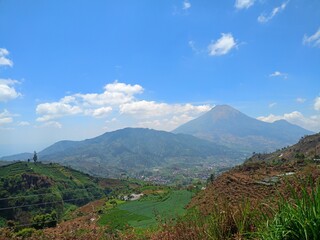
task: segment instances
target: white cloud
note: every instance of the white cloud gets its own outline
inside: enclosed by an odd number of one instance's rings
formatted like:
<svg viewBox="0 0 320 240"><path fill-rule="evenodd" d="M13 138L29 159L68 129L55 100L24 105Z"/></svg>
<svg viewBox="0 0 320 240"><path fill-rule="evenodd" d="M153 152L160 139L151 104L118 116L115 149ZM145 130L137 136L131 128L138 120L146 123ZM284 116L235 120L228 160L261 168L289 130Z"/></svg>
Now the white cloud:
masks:
<svg viewBox="0 0 320 240"><path fill-rule="evenodd" d="M263 23L265 23L269 21L278 14L284 10L289 2L290 1L288 1L283 3L279 6L274 8L268 15L262 14L257 18L258 22Z"/></svg>
<svg viewBox="0 0 320 240"><path fill-rule="evenodd" d="M191 115L197 114L211 110L211 106L205 105L195 106L191 104L173 104L161 103L157 103L153 101L147 101L143 100L141 101L137 101L120 105L120 113L125 114L129 114L134 115L138 118L151 118L161 116L171 115L178 114L176 115L183 114L193 114Z"/></svg>
<svg viewBox="0 0 320 240"><path fill-rule="evenodd" d="M22 121L18 123L18 126L30 126L30 123L26 121Z"/></svg>
<svg viewBox="0 0 320 240"><path fill-rule="evenodd" d="M36 128L55 128L60 129L62 128L62 124L56 121L50 121L46 122L39 126L36 126Z"/></svg>
<svg viewBox="0 0 320 240"><path fill-rule="evenodd" d="M6 124L11 123L13 121L11 117L2 117L4 118L0 118L0 126Z"/></svg>
<svg viewBox="0 0 320 240"><path fill-rule="evenodd" d="M149 128L160 130L165 130L170 131L183 124L195 118L186 114L180 114L182 115L173 116L166 118L157 119L141 121L137 123L136 127Z"/></svg>
<svg viewBox="0 0 320 240"><path fill-rule="evenodd" d="M62 102L55 102L51 103L43 103L38 105L36 109L36 113L44 116L37 118L37 121L42 122L47 121L64 116L73 115L78 114L82 112L81 108L77 106L73 106Z"/></svg>
<svg viewBox="0 0 320 240"><path fill-rule="evenodd" d="M102 108L95 109L93 110L92 115L93 116L98 118L103 117L104 117L113 110L112 109L111 107L100 107Z"/></svg>
<svg viewBox="0 0 320 240"><path fill-rule="evenodd" d="M9 51L7 49L1 48L0 49L0 66L8 66L12 67L13 66L13 62L9 59L6 57L9 55Z"/></svg>
<svg viewBox="0 0 320 240"><path fill-rule="evenodd" d="M309 37L306 35L304 35L303 42L304 45L309 45L313 47L320 47L320 29L319 27L318 31Z"/></svg>
<svg viewBox="0 0 320 240"><path fill-rule="evenodd" d="M236 0L235 4L235 8L240 9L247 9L253 5L255 1L256 0Z"/></svg>
<svg viewBox="0 0 320 240"><path fill-rule="evenodd" d="M276 102L272 102L274 103L270 103L269 106L268 104L269 108L272 108L278 104Z"/></svg>
<svg viewBox="0 0 320 240"><path fill-rule="evenodd" d="M119 81L115 81L114 83L108 84L104 87L105 91L101 94L94 93L86 94L76 94L72 97L77 98L79 99L77 100L83 101L85 104L102 106L103 105L116 105L132 101L134 99L134 95L139 94L140 94L145 90L139 85L133 85L122 83L117 82ZM72 96L68 96L69 98Z"/></svg>
<svg viewBox="0 0 320 240"><path fill-rule="evenodd" d="M211 56L219 56L224 55L228 53L234 48L237 46L237 42L236 41L233 37L231 33L222 33L221 36L222 34L221 38L210 44L209 43L208 49L210 57Z"/></svg>
<svg viewBox="0 0 320 240"><path fill-rule="evenodd" d="M187 0L185 0L183 3L183 10L189 10L187 9L191 8L191 3Z"/></svg>
<svg viewBox="0 0 320 240"><path fill-rule="evenodd" d="M184 123L210 110L213 107L209 105L201 105L197 106L190 104L176 104L158 103L153 101L149 101L141 100L142 101L137 101L120 105L120 113L123 115L129 115L133 117L138 120L136 127L145 127L152 128L160 130L172 130Z"/></svg>
<svg viewBox="0 0 320 240"><path fill-rule="evenodd" d="M269 123L283 119L285 118L283 116L279 116L271 114L267 116L263 116L257 117L258 120L266 122L271 122Z"/></svg>
<svg viewBox="0 0 320 240"><path fill-rule="evenodd" d="M289 78L288 77L288 75L289 74L278 71L276 71L272 73L268 76L271 77L281 77L285 79Z"/></svg>
<svg viewBox="0 0 320 240"><path fill-rule="evenodd" d="M162 115L169 110L169 105L164 103L157 103L153 101L147 101L143 100L141 101L136 101L120 105L120 113L124 114L123 113L135 115L142 118Z"/></svg>
<svg viewBox="0 0 320 240"><path fill-rule="evenodd" d="M195 46L195 42L191 40L188 42L189 47L193 50L191 51L196 52L194 53L199 54L201 51Z"/></svg>
<svg viewBox="0 0 320 240"><path fill-rule="evenodd" d="M118 121L117 120L117 118L113 118L110 120L105 121L105 123L108 123L106 124L110 123Z"/></svg>
<svg viewBox="0 0 320 240"><path fill-rule="evenodd" d="M57 102L45 103L39 104L36 109L37 114L43 115L36 120L39 121L48 121L59 118L64 116L81 114L88 115L99 118L105 116L112 111L112 106L118 106L124 103L131 102L135 99L134 95L142 93L145 90L139 85L133 85L122 83L117 82L119 81L113 81L115 82L105 85L103 93L92 93L82 94L78 93L73 95L66 96L61 99Z"/></svg>
<svg viewBox="0 0 320 240"><path fill-rule="evenodd" d="M318 98L315 98L314 103L314 109L320 111L320 97L316 97Z"/></svg>
<svg viewBox="0 0 320 240"><path fill-rule="evenodd" d="M303 103L307 100L304 98L298 98L297 97L296 102L301 103Z"/></svg>
<svg viewBox="0 0 320 240"><path fill-rule="evenodd" d="M18 81L10 79L0 79L0 102L5 102L11 100L12 100L21 96L21 93L17 92L14 87L14 85L19 83Z"/></svg>
<svg viewBox="0 0 320 240"><path fill-rule="evenodd" d="M9 110L4 109L3 112L0 112L0 126L11 123L12 121L13 123L13 118L11 117L15 116L8 111Z"/></svg>
<svg viewBox="0 0 320 240"><path fill-rule="evenodd" d="M279 120L285 120L293 124L295 124L304 128L315 132L319 132L320 130L320 115L315 115L310 117L306 117L301 113L297 111L294 111L290 113L286 113L283 115L275 115L271 114L268 116L263 116L256 118L259 120L267 122L273 122Z"/></svg>
<svg viewBox="0 0 320 240"><path fill-rule="evenodd" d="M66 116L71 116L80 115L91 116L95 118L102 118L107 116L116 117L121 120L111 122L120 126L124 122L137 126L143 125L148 122L150 128L152 123L161 123L159 129L166 130L172 130L181 123L196 117L205 112L211 109L211 105L202 105L198 106L191 104L171 104L160 102L136 99L136 95L141 94L144 90L142 86L138 85L132 85L123 83L115 82L108 84L104 87L104 92L100 93L92 93L68 95L55 102L42 103L37 106L36 112L39 116L36 120L40 122L51 122L56 119ZM108 125L108 128L113 127ZM159 126L157 124L153 127Z"/></svg>
<svg viewBox="0 0 320 240"><path fill-rule="evenodd" d="M117 93L121 92L126 94L131 95L142 93L144 90L141 86L137 84L133 85L123 83L119 83L117 80L110 84L107 84L104 88L107 92L111 92L112 93L117 92Z"/></svg>

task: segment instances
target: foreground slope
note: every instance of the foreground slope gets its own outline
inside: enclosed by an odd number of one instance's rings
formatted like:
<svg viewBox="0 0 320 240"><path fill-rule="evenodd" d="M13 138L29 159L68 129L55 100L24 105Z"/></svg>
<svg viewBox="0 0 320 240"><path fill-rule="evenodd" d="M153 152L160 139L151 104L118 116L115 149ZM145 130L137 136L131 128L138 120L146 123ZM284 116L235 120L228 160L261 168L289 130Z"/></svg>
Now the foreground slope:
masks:
<svg viewBox="0 0 320 240"><path fill-rule="evenodd" d="M205 212L210 212L215 202L220 201L229 203L236 208L242 203L244 199L248 199L253 204L258 204L264 201L269 203L277 194L281 193L286 195L291 190L287 186L289 182L291 186L298 185L304 179L314 178L315 183L320 176L319 162L320 146L320 134L314 134L303 138L296 144L269 154L255 154L242 165L234 168L229 171L224 173L216 178L212 183L208 185L207 189L193 199L191 206L199 206Z"/></svg>
<svg viewBox="0 0 320 240"><path fill-rule="evenodd" d="M82 205L88 202L104 196L104 189L98 185L98 180L88 175L72 169L56 164L50 164L17 162L12 164L0 167L0 217L7 220L13 220L17 225L33 224L36 216L44 217L44 214L50 214L46 217L53 221L58 221L62 216L67 207L71 205Z"/></svg>
<svg viewBox="0 0 320 240"><path fill-rule="evenodd" d="M42 161L48 161L57 162L69 165L81 170L97 175L119 176L122 172L131 175L135 172L156 167L175 165L185 165L190 166L205 163L233 162L234 163L241 160L241 154L226 147L188 135L182 134L176 134L148 129L131 128L127 128L112 132L108 132L98 137L81 141L61 141L56 143L40 152L39 156Z"/></svg>
<svg viewBox="0 0 320 240"><path fill-rule="evenodd" d="M274 162L272 163L281 162L286 162L296 160L301 160L301 161L306 159L311 161L317 159L319 159L315 161L320 161L320 133L317 134L309 135L301 138L298 143L278 150L272 153L266 154L256 154L246 161L249 162Z"/></svg>
<svg viewBox="0 0 320 240"><path fill-rule="evenodd" d="M173 131L175 133L179 133L190 134L200 138L212 141L216 143L237 149L243 149L252 152L268 152L273 151L278 148L293 144L302 136L313 133L298 126L291 124L284 120L277 121L273 123L267 123L250 117L227 105L216 105L213 109L196 119L190 121L184 124Z"/></svg>

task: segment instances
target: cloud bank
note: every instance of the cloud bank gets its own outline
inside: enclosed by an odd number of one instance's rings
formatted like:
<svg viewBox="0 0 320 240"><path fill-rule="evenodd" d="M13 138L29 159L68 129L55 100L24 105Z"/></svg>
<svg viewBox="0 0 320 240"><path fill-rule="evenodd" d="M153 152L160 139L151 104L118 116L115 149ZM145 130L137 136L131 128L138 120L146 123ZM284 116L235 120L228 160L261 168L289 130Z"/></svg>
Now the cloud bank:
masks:
<svg viewBox="0 0 320 240"><path fill-rule="evenodd" d="M304 116L301 112L297 111L294 111L290 113L286 113L282 115L277 115L271 114L267 116L261 116L256 119L267 122L273 122L279 120L285 120L293 124L295 124L300 126L306 129L316 132L320 132L320 115L313 115L309 117ZM314 101L314 109L318 111L320 111L320 97L317 97Z"/></svg>
<svg viewBox="0 0 320 240"><path fill-rule="evenodd" d="M141 126L155 128L165 130L171 130L181 124L205 112L210 110L212 106L208 105L194 105L189 103L183 104L172 104L161 102L151 101L137 98L137 95L143 94L144 88L138 84L132 85L115 81L105 85L103 93L79 93L66 96L55 102L47 102L39 104L36 108L36 112L39 116L36 121L45 123L55 121L64 117L71 116L89 116L95 118L114 118L115 115L125 118L130 118L135 120L137 126Z"/></svg>

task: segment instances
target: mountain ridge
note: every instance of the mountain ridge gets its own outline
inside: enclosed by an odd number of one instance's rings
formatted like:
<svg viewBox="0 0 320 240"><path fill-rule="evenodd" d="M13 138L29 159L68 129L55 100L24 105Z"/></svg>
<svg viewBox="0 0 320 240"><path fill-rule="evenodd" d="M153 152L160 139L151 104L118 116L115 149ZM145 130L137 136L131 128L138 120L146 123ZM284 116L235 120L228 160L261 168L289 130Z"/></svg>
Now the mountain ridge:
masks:
<svg viewBox="0 0 320 240"><path fill-rule="evenodd" d="M95 175L106 176L117 176L122 173L131 174L134 172L157 167L177 165L189 165L189 166L206 163L237 163L244 160L245 156L241 153L197 137L185 134L176 134L164 131L142 128L127 128L108 132L94 138L81 141L60 141L50 146L38 153L39 160L49 162L58 162Z"/></svg>
<svg viewBox="0 0 320 240"><path fill-rule="evenodd" d="M248 116L228 105L217 105L205 114L182 125L171 132L176 133L185 133L223 145L234 148L235 145L241 149L245 149L249 151L267 151L267 152L292 144L302 136L314 133L284 120L277 121L273 123L264 122Z"/></svg>

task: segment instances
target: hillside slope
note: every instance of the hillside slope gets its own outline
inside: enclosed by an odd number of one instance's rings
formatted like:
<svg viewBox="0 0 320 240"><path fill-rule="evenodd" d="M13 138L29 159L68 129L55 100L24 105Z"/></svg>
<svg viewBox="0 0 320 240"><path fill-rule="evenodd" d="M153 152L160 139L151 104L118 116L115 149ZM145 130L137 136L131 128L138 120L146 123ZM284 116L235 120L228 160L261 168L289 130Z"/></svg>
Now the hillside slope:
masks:
<svg viewBox="0 0 320 240"><path fill-rule="evenodd" d="M236 149L246 150L250 152L268 152L273 151L278 148L286 146L295 143L300 137L313 133L300 127L289 123L284 120L277 121L273 123L266 123L250 117L227 105L216 105L213 109L196 119L190 121L184 124L173 131L175 133L181 133L188 134L220 144Z"/></svg>
<svg viewBox="0 0 320 240"><path fill-rule="evenodd" d="M98 185L98 180L88 175L72 169L56 164L50 164L19 162L0 167L0 217L8 220L12 220L18 224L33 224L36 216L43 218L45 217L54 222L58 221L62 216L67 207L71 205L77 205L79 206L104 196L104 189Z"/></svg>
<svg viewBox="0 0 320 240"><path fill-rule="evenodd" d="M194 198L190 206L200 207L203 211L208 213L213 209L214 203L218 202L222 204L225 202L236 208L244 202L245 198L249 200L251 204L256 205L260 204L264 202L270 203L280 193L284 196L288 195L294 186L299 186L304 180L310 183L311 177L316 183L320 177L320 170L319 165L320 161L313 159L318 159L320 154L320 134L314 134L303 138L296 144L269 154L256 154L247 160L245 163L230 170L217 177L213 182L208 185L207 189Z"/></svg>
<svg viewBox="0 0 320 240"><path fill-rule="evenodd" d="M230 150L226 147L188 135L182 134L176 134L148 129L131 128L127 128L112 132L108 132L98 137L81 141L60 141L45 149L39 153L39 158L43 161L59 162L96 175L107 176L119 176L122 172L131 175L135 172L156 167L175 165L195 165L203 163L236 162L243 160L243 156L239 152Z"/></svg>
<svg viewBox="0 0 320 240"><path fill-rule="evenodd" d="M247 160L247 163L252 162L261 162L261 161L277 163L278 162L287 162L301 160L309 160L320 159L320 133L317 134L309 135L301 138L298 143L291 146L280 149L272 153L266 154L254 154L251 158Z"/></svg>

